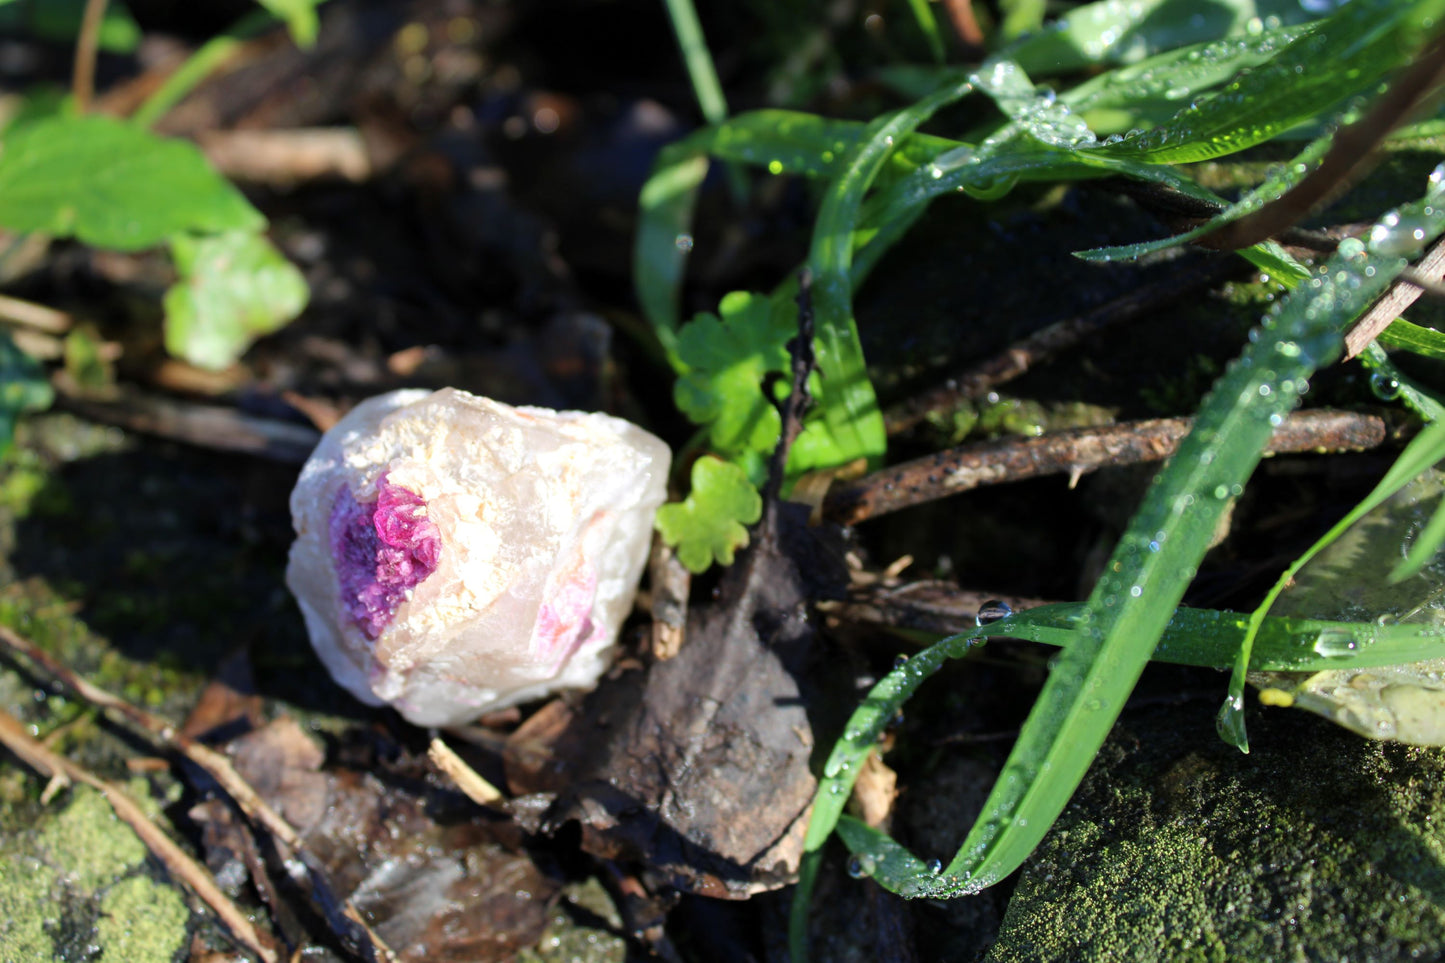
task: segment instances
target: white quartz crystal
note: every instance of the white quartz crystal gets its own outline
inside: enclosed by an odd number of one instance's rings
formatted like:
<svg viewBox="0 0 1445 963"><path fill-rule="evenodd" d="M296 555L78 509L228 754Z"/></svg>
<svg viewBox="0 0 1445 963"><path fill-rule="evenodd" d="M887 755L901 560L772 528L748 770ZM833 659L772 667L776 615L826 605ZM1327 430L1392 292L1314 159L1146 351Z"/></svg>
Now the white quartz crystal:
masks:
<svg viewBox="0 0 1445 963"><path fill-rule="evenodd" d="M670 452L662 441L626 421L600 414L515 408L453 389L398 391L363 402L326 433L302 471L290 501L296 537L286 575L319 656L338 682L367 704L389 703L414 724L431 726L460 725L486 712L571 687L591 687L607 666L649 551L654 512L664 499Z"/></svg>

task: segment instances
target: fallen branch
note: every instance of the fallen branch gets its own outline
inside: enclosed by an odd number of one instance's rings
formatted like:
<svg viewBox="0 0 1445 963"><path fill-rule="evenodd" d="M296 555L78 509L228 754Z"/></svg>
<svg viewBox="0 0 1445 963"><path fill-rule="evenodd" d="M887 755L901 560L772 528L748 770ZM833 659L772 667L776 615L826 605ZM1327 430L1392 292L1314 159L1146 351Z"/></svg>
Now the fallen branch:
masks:
<svg viewBox="0 0 1445 963"><path fill-rule="evenodd" d="M891 435L907 430L927 418L930 413L954 410L963 401L985 397L990 391L1082 342L1087 337L1113 325L1134 319L1174 302L1191 291L1212 285L1240 272L1240 262L1231 258L1214 258L1180 273L1143 286L1083 314L1054 323L1009 346L1002 351L950 378L943 384L891 408L884 414L886 430Z"/></svg>
<svg viewBox="0 0 1445 963"><path fill-rule="evenodd" d="M833 488L824 501L823 517L844 524L853 524L883 514L987 485L1053 474L1069 474L1072 480L1103 467L1163 460L1172 454L1192 424L1192 419L1177 418L1131 422L1109 426L1067 430L1036 437L1002 439L966 445L877 471L859 480ZM1384 420L1376 416L1324 409L1296 413L1275 429L1267 453L1364 450L1381 445L1387 436Z"/></svg>

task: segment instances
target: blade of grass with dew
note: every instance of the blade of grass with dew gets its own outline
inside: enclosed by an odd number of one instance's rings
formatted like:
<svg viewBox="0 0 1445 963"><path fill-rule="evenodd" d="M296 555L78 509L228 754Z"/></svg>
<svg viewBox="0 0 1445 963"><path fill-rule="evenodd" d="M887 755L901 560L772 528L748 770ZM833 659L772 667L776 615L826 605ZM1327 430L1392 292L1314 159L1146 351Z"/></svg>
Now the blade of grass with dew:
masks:
<svg viewBox="0 0 1445 963"><path fill-rule="evenodd" d="M1421 624L1381 624L1269 616L1262 623L1249 667L1250 671L1305 672L1400 665L1440 657L1445 651L1445 626ZM1250 613L1180 607L1174 612L1151 657L1151 661L1223 669L1232 663L1248 628ZM1083 603L1062 603L1031 609L987 625L972 633L972 638L1015 638L1066 648L1077 640L1075 629L1085 607ZM1315 646L1321 636L1352 639L1356 644L1345 653L1322 654Z"/></svg>
<svg viewBox="0 0 1445 963"><path fill-rule="evenodd" d="M1272 170L1261 183L1203 223L1188 231L1157 240L1078 251L1074 256L1087 261L1131 260L1185 244L1218 228L1259 210L1303 180L1314 168L1333 144L1334 135L1330 132L1312 141L1296 156Z"/></svg>
<svg viewBox="0 0 1445 963"><path fill-rule="evenodd" d="M790 941L795 959L804 959L807 909L824 843L836 828L851 849L872 855L860 868L900 895L936 895L919 891L920 878L936 879L936 869L879 833L841 815L867 755L876 749L878 738L920 685L950 659L962 657L985 638L1014 638L1066 648L1081 640L1077 629L1086 611L1085 603L1062 603L1030 609L980 627L973 634L949 637L909 658L901 657L893 670L879 680L847 722L844 735L831 752L817 789L805 842L803 863L792 906ZM1263 621L1250 670L1302 672L1403 664L1436 657L1445 646L1445 628L1426 625L1384 625L1271 616ZM1249 616L1245 613L1179 607L1174 611L1151 657L1153 661L1217 668L1230 664L1248 628ZM1344 654L1322 655L1315 646L1320 637L1349 638L1356 644Z"/></svg>
<svg viewBox="0 0 1445 963"><path fill-rule="evenodd" d="M1059 98L1078 114L1086 114L1095 133L1121 133L1134 128L1154 126L1173 117L1181 105L1230 80L1241 71L1252 68L1274 56L1280 48L1302 35L1309 27L1295 26L1264 30L1260 34L1226 39L1170 50L1143 61L1105 72L1061 93Z"/></svg>
<svg viewBox="0 0 1445 963"><path fill-rule="evenodd" d="M893 670L877 683L850 717L843 735L835 744L824 766L811 809L797 883L794 889L790 914L789 941L791 958L795 961L807 960L807 927L808 911L824 844L833 833L861 767L898 710L924 680L931 676L949 659L961 656L970 645L962 635L944 640L911 657L901 657Z"/></svg>
<svg viewBox="0 0 1445 963"><path fill-rule="evenodd" d="M1223 89L1184 108L1164 125L1097 148L1113 157L1145 160L1155 163L1184 163L1220 157L1268 140L1323 113L1349 104L1410 60L1434 34L1433 28L1445 13L1445 0L1422 0L1404 5L1397 0L1353 0L1263 63L1235 79Z"/></svg>
<svg viewBox="0 0 1445 963"><path fill-rule="evenodd" d="M1286 26L1314 19L1304 5L1286 0L1226 0L1204 6L1193 0L1150 0L1128 3L1105 0L1076 7L1041 31L1002 51L1003 55L1020 62L1030 73L1069 73L1097 65L1135 63L1166 49L1243 35L1263 24Z"/></svg>
<svg viewBox="0 0 1445 963"><path fill-rule="evenodd" d="M965 79L938 91L915 104L871 123L838 177L829 185L817 218L809 258L813 278L812 301L816 327L816 359L824 393L822 425L837 446L871 458L881 455L886 445L886 433L866 366L852 310L852 269L855 233L865 193L898 144L941 107L959 99L974 88L971 81Z"/></svg>
<svg viewBox="0 0 1445 963"><path fill-rule="evenodd" d="M1433 394L1418 386L1398 369L1377 342L1371 342L1360 355L1359 359L1364 366L1372 370L1372 379L1381 379L1397 393L1398 399L1428 422L1445 421L1445 405Z"/></svg>
<svg viewBox="0 0 1445 963"><path fill-rule="evenodd" d="M944 873L907 881L898 891L915 896L949 897L978 891L1018 868L1042 839L1082 779L1164 631L1209 544L1220 516L1255 468L1276 423L1293 407L1312 372L1340 354L1344 325L1366 307L1404 265L1399 257L1377 258L1344 251L1332 258L1324 272L1292 291L1262 323L1255 339L1214 387L1173 458L1162 469L1106 566L1076 629L1076 638L1059 656L977 821ZM879 880L891 889L900 880Z"/></svg>
<svg viewBox="0 0 1445 963"><path fill-rule="evenodd" d="M1379 292L1405 268L1406 237L1416 253L1445 229L1445 183L1432 178L1426 198L1391 212L1372 227L1369 244L1343 243L1325 267L1324 286L1329 286L1329 272L1340 271L1340 276L1349 279L1351 271L1362 282L1359 289ZM1227 697L1219 713L1217 726L1222 737L1243 752L1248 752L1248 737L1243 715L1243 694L1254 640L1270 607L1300 567L1348 527L1343 521L1292 564L1251 615L1250 625L1233 666ZM1438 459L1439 436L1429 429L1412 442L1370 496L1347 517L1351 522L1386 498ZM1345 326L1354 319L1355 313L1345 315L1339 308L1324 308L1338 326L1334 334L1341 340ZM1365 265L1374 273L1361 279L1361 267ZM1296 287L1286 300L1292 300L1305 289Z"/></svg>
<svg viewBox="0 0 1445 963"><path fill-rule="evenodd" d="M1414 324L1402 318L1396 320L1378 336L1377 341L1385 347L1409 351L1422 356L1440 360L1445 359L1445 334L1434 329Z"/></svg>

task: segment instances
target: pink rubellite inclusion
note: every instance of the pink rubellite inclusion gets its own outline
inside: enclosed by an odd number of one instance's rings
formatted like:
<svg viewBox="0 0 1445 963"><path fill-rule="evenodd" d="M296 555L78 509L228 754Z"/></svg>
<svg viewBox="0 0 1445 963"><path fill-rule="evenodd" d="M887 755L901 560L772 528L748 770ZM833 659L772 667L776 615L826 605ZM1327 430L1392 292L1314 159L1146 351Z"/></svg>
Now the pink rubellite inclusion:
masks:
<svg viewBox="0 0 1445 963"><path fill-rule="evenodd" d="M416 494L390 482L384 473L377 483L377 501L363 506L346 486L339 489L331 511L329 529L331 553L339 581L341 602L367 638L375 640L390 622L398 606L413 588L436 570L442 541L435 526L428 517L425 502Z"/></svg>

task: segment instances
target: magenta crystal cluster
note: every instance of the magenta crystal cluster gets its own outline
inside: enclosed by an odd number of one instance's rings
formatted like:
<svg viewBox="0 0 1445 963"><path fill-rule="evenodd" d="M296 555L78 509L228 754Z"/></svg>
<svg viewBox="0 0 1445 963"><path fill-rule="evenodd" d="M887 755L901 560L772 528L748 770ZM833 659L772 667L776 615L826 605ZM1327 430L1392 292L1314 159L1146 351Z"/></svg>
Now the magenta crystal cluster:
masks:
<svg viewBox="0 0 1445 963"><path fill-rule="evenodd" d="M364 505L358 502L348 487L339 489L330 514L330 547L339 582L341 602L367 638L375 640L391 620L396 609L413 588L436 570L441 540L420 496L390 482L385 474L377 481L377 501Z"/></svg>

